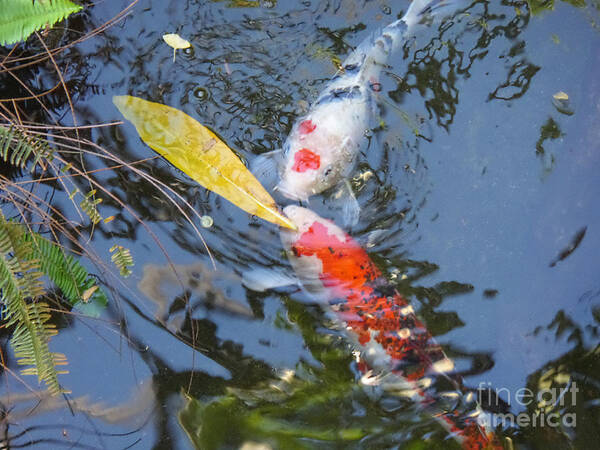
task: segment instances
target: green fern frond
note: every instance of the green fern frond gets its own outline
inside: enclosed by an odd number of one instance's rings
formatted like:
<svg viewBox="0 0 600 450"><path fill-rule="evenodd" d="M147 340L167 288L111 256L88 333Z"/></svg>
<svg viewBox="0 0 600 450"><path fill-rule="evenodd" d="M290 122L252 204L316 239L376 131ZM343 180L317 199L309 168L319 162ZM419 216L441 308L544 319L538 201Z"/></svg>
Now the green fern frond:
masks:
<svg viewBox="0 0 600 450"><path fill-rule="evenodd" d="M82 7L67 0L38 1L34 3L30 0L0 0L0 45L12 44L25 39L35 31L47 26L51 26L73 13L80 11Z"/></svg>
<svg viewBox="0 0 600 450"><path fill-rule="evenodd" d="M58 374L63 372L56 371L56 366L66 364L65 355L50 352L48 344L51 337L56 334L55 326L48 322L50 315L48 306L37 299L44 294L39 261L30 259L32 253L31 243L24 239L26 229L18 224L7 222L0 212L0 301L6 305L5 327L15 326L10 342L17 359L18 364L30 366L23 370L24 374L37 375L39 382L44 381L52 394L62 393L58 380Z"/></svg>
<svg viewBox="0 0 600 450"><path fill-rule="evenodd" d="M108 302L105 292L99 288L95 280L81 264L70 255L65 254L65 250L57 244L37 234L26 234L25 239L32 243L31 248L32 252L30 256L31 260L40 260L40 269L61 291L70 304L85 315L97 316L101 309L105 308Z"/></svg>
<svg viewBox="0 0 600 450"><path fill-rule="evenodd" d="M44 161L51 161L53 157L53 151L46 141L31 136L22 130L12 125L10 127L0 126L0 156L4 161L24 169L28 162L32 161L30 171L33 172L37 164L41 164ZM3 0L0 0L1 5Z"/></svg>
<svg viewBox="0 0 600 450"><path fill-rule="evenodd" d="M133 259L131 255L130 250L122 246L116 244L111 247L110 252L114 254L112 254L111 259L115 264L119 268L121 276L126 277L130 276L132 272L130 268L134 265Z"/></svg>

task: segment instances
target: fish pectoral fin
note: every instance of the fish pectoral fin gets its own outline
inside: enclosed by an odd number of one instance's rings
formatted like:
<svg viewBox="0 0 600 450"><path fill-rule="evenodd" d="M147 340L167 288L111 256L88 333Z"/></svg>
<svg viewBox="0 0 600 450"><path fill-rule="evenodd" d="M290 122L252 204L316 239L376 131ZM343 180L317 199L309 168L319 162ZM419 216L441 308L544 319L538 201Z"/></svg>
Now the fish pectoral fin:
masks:
<svg viewBox="0 0 600 450"><path fill-rule="evenodd" d="M259 292L264 292L268 290L287 286L298 285L298 279L294 276L288 273L285 269L279 268L268 268L260 267L246 271L242 276L242 284L248 289Z"/></svg>
<svg viewBox="0 0 600 450"><path fill-rule="evenodd" d="M342 222L345 228L350 228L358 223L360 215L360 206L353 192L352 187L349 181L346 179L340 183L338 188L335 192L334 197L341 203L342 215Z"/></svg>
<svg viewBox="0 0 600 450"><path fill-rule="evenodd" d="M369 232L363 236L356 238L357 242L365 249L369 249L374 247L383 242L388 236L391 230L387 228L385 229L377 229Z"/></svg>
<svg viewBox="0 0 600 450"><path fill-rule="evenodd" d="M283 155L283 150L281 149L276 150L261 154L253 159L250 164L250 170L255 177L263 184L267 190L272 191L277 182L278 174L278 161Z"/></svg>

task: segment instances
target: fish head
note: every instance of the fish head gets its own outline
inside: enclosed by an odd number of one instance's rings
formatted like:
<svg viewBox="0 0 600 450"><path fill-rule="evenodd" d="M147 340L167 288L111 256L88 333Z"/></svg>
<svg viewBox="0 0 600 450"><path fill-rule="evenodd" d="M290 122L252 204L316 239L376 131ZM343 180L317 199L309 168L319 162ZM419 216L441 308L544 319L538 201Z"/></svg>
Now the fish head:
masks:
<svg viewBox="0 0 600 450"><path fill-rule="evenodd" d="M284 208L283 213L297 226L297 230L293 231L291 230L287 233L288 230L282 230L286 232L286 237L289 237L291 241L300 237L304 233L315 223L323 220L320 216L310 209L295 205L289 205Z"/></svg>
<svg viewBox="0 0 600 450"><path fill-rule="evenodd" d="M293 253L295 246L301 244L306 247L308 253L317 251L323 248L332 247L339 247L344 243L351 239L342 229L329 220L323 218L313 211L309 209L296 205L289 205L284 208L283 212L296 226L297 230L286 229L282 229L281 234L283 243L285 248ZM295 253L293 256L298 257Z"/></svg>

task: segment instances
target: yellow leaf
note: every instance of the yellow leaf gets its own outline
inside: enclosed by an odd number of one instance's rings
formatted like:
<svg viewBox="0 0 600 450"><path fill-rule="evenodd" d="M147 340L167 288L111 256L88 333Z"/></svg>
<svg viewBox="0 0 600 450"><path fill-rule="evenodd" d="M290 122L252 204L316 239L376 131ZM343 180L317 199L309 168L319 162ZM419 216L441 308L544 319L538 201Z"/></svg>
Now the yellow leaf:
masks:
<svg viewBox="0 0 600 450"><path fill-rule="evenodd" d="M98 286L97 285L93 285L93 286L85 290L82 295L82 301L85 303L89 302L90 297L92 296L94 292L98 289Z"/></svg>
<svg viewBox="0 0 600 450"><path fill-rule="evenodd" d="M556 100L569 100L569 95L562 91L559 91L553 95L553 98Z"/></svg>
<svg viewBox="0 0 600 450"><path fill-rule="evenodd" d="M191 46L190 42L182 38L177 34L172 33L170 34L166 34L162 36L164 41L170 46L174 49L173 52L173 62L175 62L176 50L179 49L185 49Z"/></svg>
<svg viewBox="0 0 600 450"><path fill-rule="evenodd" d="M175 49L183 49L188 48L191 46L190 42L182 38L177 34L171 33L173 34L166 34L162 36L164 41L170 46Z"/></svg>
<svg viewBox="0 0 600 450"><path fill-rule="evenodd" d="M288 228L295 229L294 223L280 213L274 200L234 153L211 131L186 114L172 107L130 96L115 96L112 101L126 119L132 122L143 140L153 149L175 166L206 188L220 195L247 212L268 221Z"/></svg>

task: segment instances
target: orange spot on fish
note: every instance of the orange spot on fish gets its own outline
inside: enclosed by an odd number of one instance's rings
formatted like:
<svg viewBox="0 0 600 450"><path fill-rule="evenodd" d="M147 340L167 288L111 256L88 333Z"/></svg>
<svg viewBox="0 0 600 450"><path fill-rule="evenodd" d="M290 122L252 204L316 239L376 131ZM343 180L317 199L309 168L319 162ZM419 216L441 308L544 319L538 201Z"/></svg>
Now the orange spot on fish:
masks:
<svg viewBox="0 0 600 450"><path fill-rule="evenodd" d="M317 170L320 166L320 156L307 148L303 148L296 152L294 156L294 164L292 170L299 172L304 172L308 170Z"/></svg>
<svg viewBox="0 0 600 450"><path fill-rule="evenodd" d="M313 132L316 128L316 124L314 124L310 119L302 121L299 125L299 133L302 134L308 134Z"/></svg>

